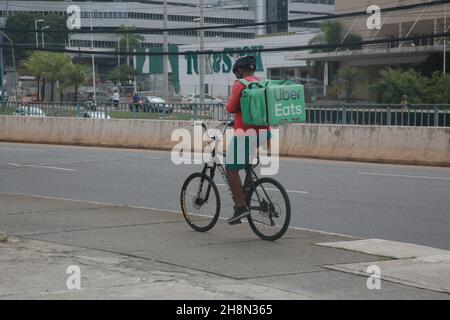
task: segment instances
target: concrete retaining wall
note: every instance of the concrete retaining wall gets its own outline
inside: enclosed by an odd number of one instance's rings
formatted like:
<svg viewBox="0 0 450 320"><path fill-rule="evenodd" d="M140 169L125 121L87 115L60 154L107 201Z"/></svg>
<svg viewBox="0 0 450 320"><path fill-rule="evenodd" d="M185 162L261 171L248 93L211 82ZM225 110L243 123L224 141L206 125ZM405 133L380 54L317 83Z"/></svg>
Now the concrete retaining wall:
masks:
<svg viewBox="0 0 450 320"><path fill-rule="evenodd" d="M356 126L316 125L290 125L280 128L280 154L286 156L308 157L330 159L394 163L450 166L450 128L402 127ZM174 129L185 128L192 131L191 122L147 120L128 120L116 119L112 120L73 118L57 118L51 117L43 118L0 116L0 141L79 145L170 150L177 143L171 141L171 135Z"/></svg>

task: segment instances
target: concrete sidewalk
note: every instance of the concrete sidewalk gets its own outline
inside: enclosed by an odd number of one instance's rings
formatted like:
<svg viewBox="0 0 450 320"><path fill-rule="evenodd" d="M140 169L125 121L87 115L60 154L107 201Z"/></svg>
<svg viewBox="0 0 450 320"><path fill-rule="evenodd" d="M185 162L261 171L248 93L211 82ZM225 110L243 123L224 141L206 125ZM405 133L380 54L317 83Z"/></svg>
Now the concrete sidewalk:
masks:
<svg viewBox="0 0 450 320"><path fill-rule="evenodd" d="M189 228L179 213L94 203L11 194L0 194L0 230L12 235L7 243L0 243L0 299L251 299L450 299L447 289L450 266L446 251L434 251L430 249L430 256L438 252L440 259L425 259L427 263L437 263L425 269L429 280L423 287L420 281L400 281L402 277L401 269L393 276L383 277L383 267L388 269L395 254L365 250L373 244L356 242L353 238L303 230L290 229L283 239L273 243L259 240L251 231L247 224L231 227L221 220L210 233L197 233ZM381 264L382 273L381 290L368 290L367 285L368 275L361 271L364 266ZM74 265L81 269L81 290L69 290L66 285L68 277L67 268ZM415 267L423 269L423 264L409 263L415 256L408 255L405 259L397 259L420 279L422 275ZM427 255L428 249L422 247L420 259ZM442 287L433 286L440 280ZM389 242L382 247L390 247Z"/></svg>

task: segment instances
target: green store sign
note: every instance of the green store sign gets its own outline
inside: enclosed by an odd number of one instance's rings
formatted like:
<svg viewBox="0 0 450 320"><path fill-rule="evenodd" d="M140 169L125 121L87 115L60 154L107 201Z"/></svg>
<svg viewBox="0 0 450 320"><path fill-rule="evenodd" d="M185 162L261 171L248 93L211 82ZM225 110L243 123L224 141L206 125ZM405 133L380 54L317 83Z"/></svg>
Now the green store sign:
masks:
<svg viewBox="0 0 450 320"><path fill-rule="evenodd" d="M233 60L233 52L239 50L258 50L263 49L263 46L246 46L239 48L226 48L220 53L214 52L216 53L211 52L206 54L206 64L207 72L212 73L230 73L232 70ZM195 74L199 74L199 55L198 51L194 52L190 51L185 53L185 59L187 63L186 74L189 75ZM257 72L263 72L264 68L261 56L261 52L256 52L251 54L255 56L257 64ZM247 55L247 52L239 55L242 56Z"/></svg>
<svg viewBox="0 0 450 320"><path fill-rule="evenodd" d="M212 52L206 54L206 72L214 74L221 73L227 74L232 72L233 61L235 60L233 52L237 50L258 50L263 49L263 46L245 46L238 48L226 48L221 52ZM162 48L152 48L136 50L138 54L136 57L135 67L138 72L142 74L163 74L163 55L150 55L149 53L155 54L164 52ZM183 59L183 55L177 55L179 48L177 45L169 45L169 52L174 54L168 56L169 65L171 70L171 82L177 94L180 89L180 76L179 59ZM198 51L190 51L184 53L184 58L187 62L186 73L188 75L199 74L199 56ZM263 72L264 68L260 51L253 54L257 63L257 72ZM247 55L245 52L239 56Z"/></svg>
<svg viewBox="0 0 450 320"><path fill-rule="evenodd" d="M163 55L149 55L148 53L156 54L157 53L163 53L163 48L152 48L148 49L140 49L135 51L138 53L143 53L136 56L136 63L135 67L138 72L142 74L163 74ZM171 77L171 83L176 93L178 93L180 89L179 72L179 56L175 54L178 53L178 45L169 45L168 50L169 52L174 54L168 56L169 68L170 66L172 76Z"/></svg>

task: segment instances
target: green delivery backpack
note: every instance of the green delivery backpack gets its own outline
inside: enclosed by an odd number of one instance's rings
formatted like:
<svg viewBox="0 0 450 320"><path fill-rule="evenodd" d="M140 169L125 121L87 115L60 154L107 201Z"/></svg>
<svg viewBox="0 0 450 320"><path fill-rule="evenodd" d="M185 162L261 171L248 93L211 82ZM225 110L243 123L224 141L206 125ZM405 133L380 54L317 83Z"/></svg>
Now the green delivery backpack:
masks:
<svg viewBox="0 0 450 320"><path fill-rule="evenodd" d="M269 125L272 126L293 123L304 123L306 119L305 106L304 87L289 80L267 80L256 82L249 82L243 79L238 80L246 87L242 94L240 101L244 124L248 125L265 126Z"/></svg>

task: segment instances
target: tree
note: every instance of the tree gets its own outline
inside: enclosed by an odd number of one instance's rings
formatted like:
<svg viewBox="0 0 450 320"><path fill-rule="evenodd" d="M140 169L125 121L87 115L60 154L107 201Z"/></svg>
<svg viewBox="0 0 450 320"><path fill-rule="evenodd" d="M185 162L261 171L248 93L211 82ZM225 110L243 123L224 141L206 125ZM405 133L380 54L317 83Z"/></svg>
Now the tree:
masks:
<svg viewBox="0 0 450 320"><path fill-rule="evenodd" d="M139 73L134 69L132 68L128 65L124 64L117 67L111 71L108 78L112 81L117 85L117 84L121 83L122 85L127 83L131 80L134 80L134 77Z"/></svg>
<svg viewBox="0 0 450 320"><path fill-rule="evenodd" d="M324 44L329 45L339 44L342 40L342 26L339 22L325 21L321 26L321 32L313 37L309 42L309 45L320 45ZM332 49L327 49L314 49L310 52L316 53L317 52L324 52L335 51Z"/></svg>
<svg viewBox="0 0 450 320"><path fill-rule="evenodd" d="M339 92L344 91L345 93L346 103L350 103L352 100L353 91L357 85L361 83L365 80L359 69L354 67L346 67L340 69L337 73L334 84L333 85L335 90Z"/></svg>
<svg viewBox="0 0 450 320"><path fill-rule="evenodd" d="M83 64L74 64L70 63L65 65L65 66L61 72L62 78L63 78L62 87L72 87L74 91L74 101L77 102L78 90L80 86L89 80L92 76L92 74L90 66Z"/></svg>
<svg viewBox="0 0 450 320"><path fill-rule="evenodd" d="M343 44L351 45L345 48L352 50L356 50L361 49L361 45L357 43L363 41L361 37L357 35L352 33L344 34L342 26L339 22L335 21L325 21L321 26L321 32L313 37L309 42L309 45L329 45L338 46L342 43ZM323 72L323 62L315 62L312 66L312 73L316 78L320 78L320 76ZM336 50L335 48L319 48L311 50L312 53L325 52L332 52ZM331 70L336 69L336 65L333 64L330 66Z"/></svg>
<svg viewBox="0 0 450 320"><path fill-rule="evenodd" d="M27 29L35 27L35 20L40 19L44 20L43 24L41 23L38 27L43 25L48 26L53 30L61 30L66 28L66 18L63 16L53 14L44 16L38 14L25 12L18 12L9 17L6 22L6 28L17 29ZM6 31L7 34L12 40L15 45L22 44L26 45L35 44L36 40L36 33L31 32L13 31ZM64 33L45 33L45 41L46 45L58 48L64 48L66 36ZM16 49L15 52L17 63L26 58L29 54L27 50L20 49ZM5 53L5 58L9 61L11 57L8 49ZM41 33L38 33L38 40L41 41Z"/></svg>
<svg viewBox="0 0 450 320"><path fill-rule="evenodd" d="M22 63L22 67L20 71L21 74L34 76L36 80L37 90L37 98L39 101L41 97L40 90L40 81L43 76L44 70L44 66L45 52L35 51Z"/></svg>
<svg viewBox="0 0 450 320"><path fill-rule="evenodd" d="M128 33L121 33L118 42L118 49L119 47L121 52L122 51L126 50L128 52L141 48L141 44L144 40L143 36L135 33L131 33L127 32ZM136 28L135 26L129 27L130 26L121 25L119 30L126 31L135 30ZM131 66L132 64L130 58L132 57L128 57L128 59L127 63Z"/></svg>
<svg viewBox="0 0 450 320"><path fill-rule="evenodd" d="M50 99L53 103L54 99L54 86L57 79L60 83L63 79L63 71L66 65L72 63L68 54L62 53L46 52L43 61L43 75L46 80L50 81L51 87L51 97Z"/></svg>
<svg viewBox="0 0 450 320"><path fill-rule="evenodd" d="M440 104L439 103L445 104L450 103L450 75L443 75L439 70L433 73L426 89L425 98L425 102Z"/></svg>
<svg viewBox="0 0 450 320"><path fill-rule="evenodd" d="M428 83L428 79L422 76L414 70L403 71L390 68L386 68L380 71L381 76L379 80L369 87L376 94L378 102L398 104L402 101L402 97L406 95L409 103L421 103L426 95L426 90Z"/></svg>

